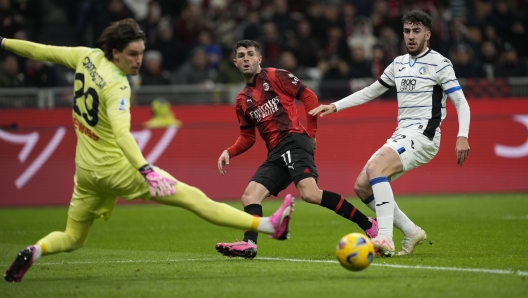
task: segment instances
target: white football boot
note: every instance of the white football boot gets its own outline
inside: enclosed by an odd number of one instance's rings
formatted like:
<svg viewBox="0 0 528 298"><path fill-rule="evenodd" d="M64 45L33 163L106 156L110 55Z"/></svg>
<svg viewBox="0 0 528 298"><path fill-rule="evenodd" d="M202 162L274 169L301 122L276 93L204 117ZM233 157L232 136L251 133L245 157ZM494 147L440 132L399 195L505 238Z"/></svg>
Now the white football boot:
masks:
<svg viewBox="0 0 528 298"><path fill-rule="evenodd" d="M399 256L412 254L416 246L423 243L423 241L427 239L427 237L426 233L423 229L418 226L416 226L416 230L413 234L404 235L404 238L402 242L402 248L398 253L397 255Z"/></svg>
<svg viewBox="0 0 528 298"><path fill-rule="evenodd" d="M371 239L371 241L373 244L377 255L380 256L391 257L395 254L394 244L393 240L383 235L378 234L376 237Z"/></svg>

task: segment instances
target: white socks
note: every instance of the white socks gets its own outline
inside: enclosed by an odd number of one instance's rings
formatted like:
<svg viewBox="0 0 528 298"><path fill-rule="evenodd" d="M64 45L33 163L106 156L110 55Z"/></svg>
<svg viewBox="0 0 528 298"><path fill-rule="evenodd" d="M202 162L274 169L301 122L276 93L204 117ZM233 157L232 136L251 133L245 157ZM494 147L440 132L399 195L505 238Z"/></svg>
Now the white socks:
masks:
<svg viewBox="0 0 528 298"><path fill-rule="evenodd" d="M416 229L416 225L403 213L394 200L394 197L389 183L388 185L388 178L385 182L385 179L379 179L382 178L387 178L385 177L380 177L370 180L377 184L381 184L379 183L387 184L387 187L382 186L379 192L382 193L388 189L394 205L393 218L393 226L401 230L404 235L406 235L414 233ZM379 216L376 207L376 203L380 201L376 200L374 194L372 196L363 201L372 211L376 212L377 216L378 223L381 227ZM377 208L381 207L384 209L381 205ZM385 233L379 233L385 235ZM373 189L374 192L374 186Z"/></svg>
<svg viewBox="0 0 528 298"><path fill-rule="evenodd" d="M394 226L400 230L401 230L404 235L408 235L414 233L416 229L416 225L407 217L407 215L400 210L396 202L395 201L394 212Z"/></svg>
<svg viewBox="0 0 528 298"><path fill-rule="evenodd" d="M375 206L375 202L374 195L371 196L364 201L361 201L365 204L373 211L376 212Z"/></svg>
<svg viewBox="0 0 528 298"><path fill-rule="evenodd" d="M34 248L33 259L33 261L35 261L39 259L41 257L42 253L42 249L40 245L36 244L31 246Z"/></svg>
<svg viewBox="0 0 528 298"><path fill-rule="evenodd" d="M269 217L261 217L257 228L258 231L261 232L268 234L272 234L274 233L274 229L269 219Z"/></svg>
<svg viewBox="0 0 528 298"><path fill-rule="evenodd" d="M379 230L378 234L386 237L392 240L393 236L393 232L394 210L395 205L394 196L389 182L387 177L382 176L380 177L374 178L369 181L372 188L375 200L375 204L376 216L378 222Z"/></svg>

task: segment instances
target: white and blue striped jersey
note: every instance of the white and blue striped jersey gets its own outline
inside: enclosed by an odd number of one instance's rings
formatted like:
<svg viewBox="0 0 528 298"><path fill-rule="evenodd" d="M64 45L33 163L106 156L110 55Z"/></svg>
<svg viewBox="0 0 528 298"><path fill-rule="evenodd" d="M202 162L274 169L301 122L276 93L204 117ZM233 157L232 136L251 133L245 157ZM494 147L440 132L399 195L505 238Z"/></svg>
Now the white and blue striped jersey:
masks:
<svg viewBox="0 0 528 298"><path fill-rule="evenodd" d="M424 127L424 134L431 139L433 138L442 121L446 116L446 101L448 94L461 89L455 75L451 61L435 51L429 49L424 53L414 59L408 54L396 57L394 61L385 70L379 81L383 85L388 88L395 86L397 90L398 108L398 128L405 128L416 125Z"/></svg>
<svg viewBox="0 0 528 298"><path fill-rule="evenodd" d="M379 96L391 87L396 87L398 104L398 129L415 127L423 129L423 133L431 140L438 131L442 121L446 116L446 100L448 96L457 109L459 124L459 136L468 136L470 114L468 105L454 72L451 61L435 51L428 49L422 54L414 58L408 54L396 57L394 61L387 67L377 82L339 101L334 103L338 111L346 108L364 103Z"/></svg>

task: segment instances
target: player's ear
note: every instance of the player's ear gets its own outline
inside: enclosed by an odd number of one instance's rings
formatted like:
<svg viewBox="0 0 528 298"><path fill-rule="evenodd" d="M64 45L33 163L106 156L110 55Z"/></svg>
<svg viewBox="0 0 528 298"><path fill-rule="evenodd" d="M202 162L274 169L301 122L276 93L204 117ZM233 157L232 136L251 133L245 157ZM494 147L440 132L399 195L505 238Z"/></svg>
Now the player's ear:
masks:
<svg viewBox="0 0 528 298"><path fill-rule="evenodd" d="M231 59L232 57L232 61L235 66L237 66L236 61L236 54L238 53L234 52L233 54L233 51L230 57Z"/></svg>
<svg viewBox="0 0 528 298"><path fill-rule="evenodd" d="M429 30L427 30L426 33L426 41L428 41L430 39L431 35L431 31Z"/></svg>
<svg viewBox="0 0 528 298"><path fill-rule="evenodd" d="M114 61L119 60L118 57L119 59L119 53L120 53L117 49L113 48L115 49L112 49L112 56Z"/></svg>

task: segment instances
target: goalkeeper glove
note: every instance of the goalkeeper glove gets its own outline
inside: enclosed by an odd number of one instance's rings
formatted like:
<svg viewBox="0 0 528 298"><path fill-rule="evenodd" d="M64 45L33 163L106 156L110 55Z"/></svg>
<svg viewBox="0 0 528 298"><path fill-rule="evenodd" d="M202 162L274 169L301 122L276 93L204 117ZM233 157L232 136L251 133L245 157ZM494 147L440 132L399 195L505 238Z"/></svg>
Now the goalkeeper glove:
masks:
<svg viewBox="0 0 528 298"><path fill-rule="evenodd" d="M166 178L155 172L153 168L149 163L139 168L139 172L143 175L150 188L150 193L152 197L156 197L157 195L161 197L163 196L172 195L176 194L176 190L173 186L178 182L172 179Z"/></svg>

